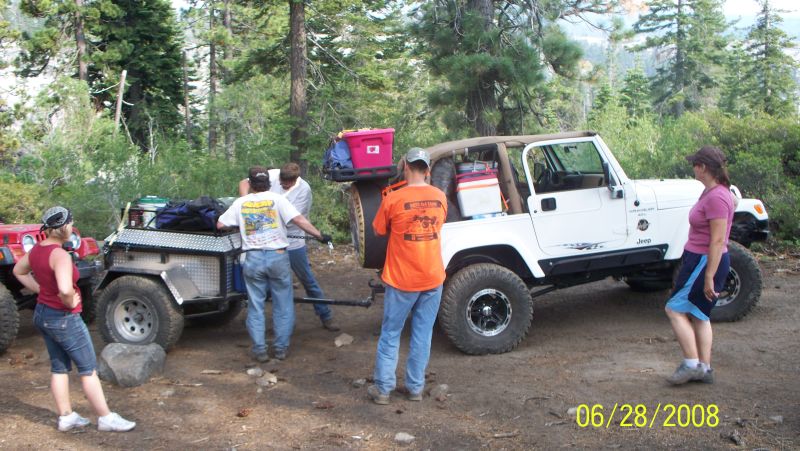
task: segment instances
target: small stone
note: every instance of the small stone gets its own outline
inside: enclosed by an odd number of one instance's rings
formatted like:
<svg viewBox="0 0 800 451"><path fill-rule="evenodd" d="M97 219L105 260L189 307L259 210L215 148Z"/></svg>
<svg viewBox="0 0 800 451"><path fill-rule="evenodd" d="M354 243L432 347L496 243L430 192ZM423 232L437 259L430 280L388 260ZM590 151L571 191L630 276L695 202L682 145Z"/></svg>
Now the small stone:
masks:
<svg viewBox="0 0 800 451"><path fill-rule="evenodd" d="M783 416L781 415L778 415L774 416L770 416L769 419L777 424L782 424L783 422Z"/></svg>
<svg viewBox="0 0 800 451"><path fill-rule="evenodd" d="M260 386L268 386L276 384L278 382L277 378L274 374L270 373L265 373L263 376L256 379L256 383Z"/></svg>
<svg viewBox="0 0 800 451"><path fill-rule="evenodd" d="M175 394L175 390L173 389L169 389L162 391L160 394L160 396L165 397L170 397L174 395Z"/></svg>
<svg viewBox="0 0 800 451"><path fill-rule="evenodd" d="M441 402L446 400L449 389L449 386L446 384L440 384L430 389L430 396L437 400Z"/></svg>
<svg viewBox="0 0 800 451"><path fill-rule="evenodd" d="M352 344L354 340L354 339L351 335L344 333L335 338L334 343L336 347L340 347Z"/></svg>
<svg viewBox="0 0 800 451"><path fill-rule="evenodd" d="M567 415L571 417L576 417L577 413L577 407L572 407L567 410Z"/></svg>
<svg viewBox="0 0 800 451"><path fill-rule="evenodd" d="M404 445L412 443L415 439L415 437L414 436L404 432L398 432L395 436L394 438L395 442L399 443Z"/></svg>
<svg viewBox="0 0 800 451"><path fill-rule="evenodd" d="M255 368L249 368L246 372L249 376L258 377L264 376L264 372L261 368L257 367L253 367Z"/></svg>
<svg viewBox="0 0 800 451"><path fill-rule="evenodd" d="M353 380L351 384L353 388L361 388L365 386L367 382L368 381L364 378L361 378Z"/></svg>

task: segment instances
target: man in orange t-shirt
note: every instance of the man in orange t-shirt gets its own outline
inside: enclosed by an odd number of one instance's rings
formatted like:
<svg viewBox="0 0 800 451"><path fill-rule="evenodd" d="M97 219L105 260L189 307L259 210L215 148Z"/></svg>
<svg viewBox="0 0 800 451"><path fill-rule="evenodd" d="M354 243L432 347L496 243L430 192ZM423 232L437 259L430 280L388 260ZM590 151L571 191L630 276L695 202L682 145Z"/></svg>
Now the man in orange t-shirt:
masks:
<svg viewBox="0 0 800 451"><path fill-rule="evenodd" d="M395 388L400 336L407 317L412 313L410 347L406 365L405 385L408 391L408 400L421 401L425 372L429 359L432 330L440 302L445 272L441 255L440 234L447 215L447 202L444 193L426 182L429 173L430 159L428 153L420 148L412 148L405 157L404 174L407 185L401 189L390 193L384 198L373 222L373 228L376 235L389 235L386 259L382 273L382 280L387 284L384 299L384 312L380 339L378 343L374 376L375 385L368 386L368 394L376 404L389 404L389 393Z"/></svg>

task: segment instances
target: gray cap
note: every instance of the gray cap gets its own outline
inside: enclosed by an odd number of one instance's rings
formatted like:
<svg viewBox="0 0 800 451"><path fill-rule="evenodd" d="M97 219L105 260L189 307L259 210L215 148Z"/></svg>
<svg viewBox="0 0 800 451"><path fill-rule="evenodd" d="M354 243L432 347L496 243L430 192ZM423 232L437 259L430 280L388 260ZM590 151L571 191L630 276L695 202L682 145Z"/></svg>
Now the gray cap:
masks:
<svg viewBox="0 0 800 451"><path fill-rule="evenodd" d="M71 211L61 206L54 206L45 211L42 217L43 230L47 228L53 229L57 229L72 221L72 215Z"/></svg>
<svg viewBox="0 0 800 451"><path fill-rule="evenodd" d="M430 167L430 158L428 153L423 149L418 147L414 147L409 150L406 155L405 159L409 163L416 161L423 161L426 165Z"/></svg>

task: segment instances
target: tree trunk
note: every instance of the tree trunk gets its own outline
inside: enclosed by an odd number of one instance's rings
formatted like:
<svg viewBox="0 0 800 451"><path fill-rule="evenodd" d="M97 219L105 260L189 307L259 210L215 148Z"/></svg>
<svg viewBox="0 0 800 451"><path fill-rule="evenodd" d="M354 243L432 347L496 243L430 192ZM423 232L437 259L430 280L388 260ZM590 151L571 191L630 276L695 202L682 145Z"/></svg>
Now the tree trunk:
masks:
<svg viewBox="0 0 800 451"><path fill-rule="evenodd" d="M188 71L188 66L186 53L185 50L182 54L183 86L183 90L185 117L185 137L190 146L193 146L192 138L190 101L189 96Z"/></svg>
<svg viewBox="0 0 800 451"><path fill-rule="evenodd" d="M227 32L227 38L223 50L223 58L224 62L222 75L223 83L227 86L230 82L230 75L228 67L232 53L230 39L233 36L231 11L230 4L230 0L224 0L223 20L223 24ZM228 161L233 159L235 152L235 133L232 122L231 111L226 111L223 122L223 129L225 145L225 156Z"/></svg>
<svg viewBox="0 0 800 451"><path fill-rule="evenodd" d="M673 112L676 117L682 115L685 109L686 95L685 90L686 86L685 73L685 58L686 32L685 27L690 26L683 21L684 7L683 0L678 0L677 4L676 25L676 53L674 75L673 95L679 93L684 97L680 101L674 102L672 108Z"/></svg>
<svg viewBox="0 0 800 451"><path fill-rule="evenodd" d="M468 120L472 123L474 128L479 136L491 136L496 134L497 124L490 122L489 115L497 110L497 101L494 83L491 78L484 79L482 76L478 81L477 87L470 92L467 97L466 112ZM467 4L467 11L483 19L482 26L484 31L490 30L493 26L493 9L492 0L469 0ZM488 52L489 48L485 45L477 52Z"/></svg>
<svg viewBox="0 0 800 451"><path fill-rule="evenodd" d="M86 43L84 29L83 10L84 0L75 0L76 7L75 22L75 35L77 50L78 75L80 80L88 82L88 65L86 59Z"/></svg>
<svg viewBox="0 0 800 451"><path fill-rule="evenodd" d="M217 81L218 75L216 59L216 46L213 37L209 44L209 82L208 105L208 146L209 154L213 155L216 153L217 141L217 114L215 104L215 98L217 87ZM213 30L215 26L215 15L214 10L212 7L209 12L209 29Z"/></svg>
<svg viewBox="0 0 800 451"><path fill-rule="evenodd" d="M290 154L290 160L299 163L304 174L308 163L304 160L306 141L307 106L306 89L307 61L304 0L289 0L290 12L290 32L291 50L290 54L291 76L291 86L290 115L294 122L291 137L292 150Z"/></svg>

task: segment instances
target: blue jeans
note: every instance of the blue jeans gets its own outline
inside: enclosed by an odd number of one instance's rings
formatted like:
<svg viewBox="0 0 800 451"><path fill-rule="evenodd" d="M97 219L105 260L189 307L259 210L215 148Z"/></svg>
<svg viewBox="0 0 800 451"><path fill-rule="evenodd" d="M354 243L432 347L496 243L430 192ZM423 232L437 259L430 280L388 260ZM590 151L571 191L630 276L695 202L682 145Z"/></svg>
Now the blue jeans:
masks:
<svg viewBox="0 0 800 451"><path fill-rule="evenodd" d="M74 314L67 311L54 309L43 304L37 304L34 311L33 321L35 326L43 335L51 363L51 372L57 374L66 374L70 372L74 361L80 375L85 376L91 375L95 370L97 366L96 356L88 329L79 314Z"/></svg>
<svg viewBox="0 0 800 451"><path fill-rule="evenodd" d="M252 352L256 354L264 353L267 349L265 337L265 302L269 291L272 299L273 327L275 337L274 344L275 349L287 349L290 343L290 339L294 326L294 307L289 257L285 250L248 250L242 270L248 296L248 305L246 323L248 332L253 342Z"/></svg>
<svg viewBox="0 0 800 451"><path fill-rule="evenodd" d="M410 292L402 291L387 285L384 298L384 312L380 338L378 343L374 376L375 383L382 394L388 394L396 387L396 369L398 360L400 337L407 317L411 314L411 334L409 350L406 365L405 385L411 393L419 393L423 390L425 381L425 370L429 360L432 331L441 299L442 286L422 292Z"/></svg>
<svg viewBox="0 0 800 451"><path fill-rule="evenodd" d="M317 298L324 298L324 294L314 276L311 270L306 249L306 245L300 248L288 250L292 270L304 287L308 297ZM319 304L315 303L313 306L315 312L323 322L332 318L333 315L331 309L325 304Z"/></svg>

